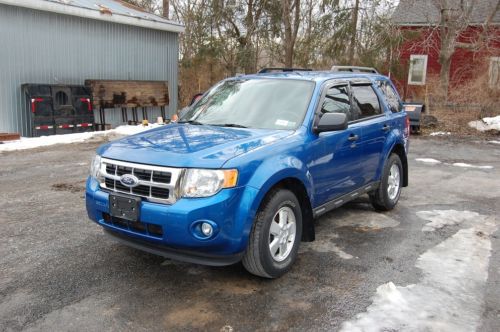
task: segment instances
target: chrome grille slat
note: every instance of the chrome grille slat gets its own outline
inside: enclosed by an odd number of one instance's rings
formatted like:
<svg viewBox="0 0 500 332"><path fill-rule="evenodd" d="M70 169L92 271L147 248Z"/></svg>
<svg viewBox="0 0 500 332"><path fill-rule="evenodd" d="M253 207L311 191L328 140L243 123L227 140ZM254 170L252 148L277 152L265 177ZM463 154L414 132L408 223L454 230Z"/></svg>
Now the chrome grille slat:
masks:
<svg viewBox="0 0 500 332"><path fill-rule="evenodd" d="M101 159L100 173L103 178L100 187L109 191L128 194L145 198L147 200L158 203L173 204L178 198L178 185L182 174L184 170L180 168L175 168L149 165L119 161L105 158ZM138 185L133 188L129 188L120 183L120 177L124 174L132 174L139 179ZM160 178L163 182L155 182L155 172L160 175L156 179ZM113 183L113 187L106 186L106 180ZM144 187L149 187L149 194L147 195ZM168 198L166 198L167 194L168 189ZM165 182L170 179L168 183Z"/></svg>

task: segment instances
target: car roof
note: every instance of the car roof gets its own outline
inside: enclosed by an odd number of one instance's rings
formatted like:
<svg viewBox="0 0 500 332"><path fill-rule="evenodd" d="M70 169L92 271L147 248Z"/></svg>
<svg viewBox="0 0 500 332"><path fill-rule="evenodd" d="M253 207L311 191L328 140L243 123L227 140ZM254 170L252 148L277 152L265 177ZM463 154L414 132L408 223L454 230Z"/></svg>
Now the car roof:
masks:
<svg viewBox="0 0 500 332"><path fill-rule="evenodd" d="M268 73L254 74L238 76L236 79L251 79L272 78L289 79L313 81L318 83L322 83L329 80L336 79L343 79L347 80L358 79L369 79L370 81L379 80L387 80L388 78L383 75L371 73L360 73L332 71L292 71L288 72L272 72Z"/></svg>

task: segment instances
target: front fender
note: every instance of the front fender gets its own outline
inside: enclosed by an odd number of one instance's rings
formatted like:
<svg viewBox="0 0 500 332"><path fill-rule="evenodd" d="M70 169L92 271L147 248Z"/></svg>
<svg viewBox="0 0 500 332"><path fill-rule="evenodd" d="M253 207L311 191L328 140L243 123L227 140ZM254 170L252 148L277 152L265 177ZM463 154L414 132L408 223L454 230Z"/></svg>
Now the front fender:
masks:
<svg viewBox="0 0 500 332"><path fill-rule="evenodd" d="M245 206L244 210L246 215L241 214L240 218L245 220L242 226L242 249L246 247L251 232L255 217L262 202L269 191L276 184L285 179L293 178L301 181L306 189L308 195L312 200L312 189L313 187L312 178L305 166L299 159L292 157L275 157L265 162L257 168L247 184L243 201Z"/></svg>
<svg viewBox="0 0 500 332"><path fill-rule="evenodd" d="M314 206L313 197L313 190L314 186L312 177L305 164L299 159L293 156L277 156L267 160L258 167L254 172L247 185L258 190L258 193L254 199L252 206L252 210L257 211L265 196L274 185L285 179L292 178L299 180L304 186L311 201L311 206Z"/></svg>

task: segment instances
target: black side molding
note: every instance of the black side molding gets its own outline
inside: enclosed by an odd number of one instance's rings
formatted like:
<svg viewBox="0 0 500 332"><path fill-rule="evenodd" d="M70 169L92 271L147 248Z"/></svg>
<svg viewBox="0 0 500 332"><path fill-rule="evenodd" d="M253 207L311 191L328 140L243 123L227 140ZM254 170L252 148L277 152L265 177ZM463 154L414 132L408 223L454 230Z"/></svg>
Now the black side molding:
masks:
<svg viewBox="0 0 500 332"><path fill-rule="evenodd" d="M356 190L349 193L336 198L314 209L313 210L313 214L314 218L318 217L323 214L344 204L360 196L376 189L379 187L380 181L376 181L368 184Z"/></svg>

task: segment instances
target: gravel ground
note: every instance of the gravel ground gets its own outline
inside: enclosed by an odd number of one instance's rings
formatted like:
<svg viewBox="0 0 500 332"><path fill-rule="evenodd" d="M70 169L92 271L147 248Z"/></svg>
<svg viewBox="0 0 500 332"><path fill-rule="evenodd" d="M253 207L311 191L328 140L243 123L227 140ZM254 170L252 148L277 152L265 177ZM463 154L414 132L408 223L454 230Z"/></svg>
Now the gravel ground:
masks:
<svg viewBox="0 0 500 332"><path fill-rule="evenodd" d="M177 330L242 331L297 330L330 331L335 330L500 331L500 146L484 142L447 138L412 138L410 157L410 186L404 189L397 209L387 213L375 213L365 197L329 213L317 220L317 242L302 244L299 259L288 274L277 280L264 280L248 274L240 264L215 268L171 261L123 246L106 237L99 226L87 220L84 204L84 184L89 162L98 143L74 144L0 154L0 330L67 331L143 331Z"/></svg>

